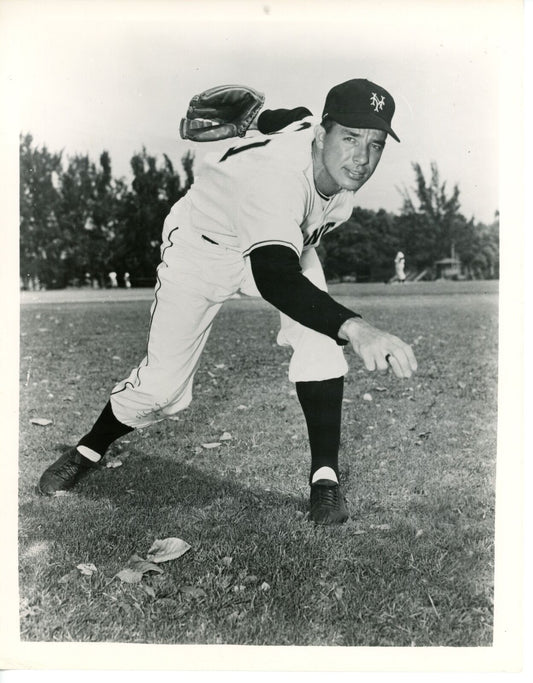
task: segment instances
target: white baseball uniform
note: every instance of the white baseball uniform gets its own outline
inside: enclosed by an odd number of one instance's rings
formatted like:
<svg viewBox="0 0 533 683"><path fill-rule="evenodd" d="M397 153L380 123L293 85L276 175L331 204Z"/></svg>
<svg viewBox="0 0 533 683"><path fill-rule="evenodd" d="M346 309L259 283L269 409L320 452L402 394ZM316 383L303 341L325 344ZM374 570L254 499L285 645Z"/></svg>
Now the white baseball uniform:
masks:
<svg viewBox="0 0 533 683"><path fill-rule="evenodd" d="M405 259L404 255L401 251L396 254L395 260L395 267L396 275L399 281L402 282L406 279L405 272Z"/></svg>
<svg viewBox="0 0 533 683"><path fill-rule="evenodd" d="M260 136L231 142L226 151L207 157L197 179L187 194L173 206L164 223L162 244L146 356L127 378L116 385L111 394L113 412L119 421L131 427L144 427L175 414L188 406L192 398L193 379L214 319L223 302L238 292L259 296L253 279L248 256L256 248L268 245L288 246L298 255L303 274L320 289L327 290L324 274L314 248L324 234L346 221L353 211L353 192L342 191L330 198L324 197L316 190L313 177L312 146L315 128L310 118L271 136ZM344 375L348 369L342 349L331 337L307 328L282 313L278 343L294 348L288 375L292 382L330 379Z"/></svg>

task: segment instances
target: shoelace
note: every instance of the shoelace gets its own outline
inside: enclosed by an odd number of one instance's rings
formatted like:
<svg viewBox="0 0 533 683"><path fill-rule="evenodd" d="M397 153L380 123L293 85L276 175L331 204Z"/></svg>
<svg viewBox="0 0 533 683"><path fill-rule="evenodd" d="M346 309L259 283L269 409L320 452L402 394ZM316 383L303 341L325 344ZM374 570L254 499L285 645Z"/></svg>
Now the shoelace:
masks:
<svg viewBox="0 0 533 683"><path fill-rule="evenodd" d="M55 473L65 477L69 477L73 476L90 468L90 464L85 464L81 458L78 459L74 457L72 457L59 464L54 469Z"/></svg>
<svg viewBox="0 0 533 683"><path fill-rule="evenodd" d="M316 496L316 500L313 501L314 504L317 504L323 507L337 508L339 504L339 497L340 491L339 486L316 486L313 490Z"/></svg>

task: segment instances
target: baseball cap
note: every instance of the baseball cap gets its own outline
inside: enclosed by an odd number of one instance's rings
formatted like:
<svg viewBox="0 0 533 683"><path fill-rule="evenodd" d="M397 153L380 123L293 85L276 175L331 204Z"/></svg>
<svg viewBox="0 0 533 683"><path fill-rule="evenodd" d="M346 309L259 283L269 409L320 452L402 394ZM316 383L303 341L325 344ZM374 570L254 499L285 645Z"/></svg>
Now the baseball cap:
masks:
<svg viewBox="0 0 533 683"><path fill-rule="evenodd" d="M395 102L389 92L380 86L366 79L353 79L333 87L327 95L323 112L322 119L329 118L344 126L354 128L366 128L384 130L399 142L399 138L391 128L391 123L395 108Z"/></svg>

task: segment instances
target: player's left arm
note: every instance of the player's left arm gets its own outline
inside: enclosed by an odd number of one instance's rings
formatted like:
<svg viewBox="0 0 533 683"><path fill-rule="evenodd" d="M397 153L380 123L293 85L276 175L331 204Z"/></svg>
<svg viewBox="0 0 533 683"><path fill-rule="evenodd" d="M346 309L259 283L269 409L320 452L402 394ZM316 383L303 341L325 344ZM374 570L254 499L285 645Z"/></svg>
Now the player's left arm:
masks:
<svg viewBox="0 0 533 683"><path fill-rule="evenodd" d="M283 108L272 110L267 109L259 112L254 122L255 126L259 132L268 135L279 131L291 124L313 115L306 107L298 107L291 109L285 109Z"/></svg>
<svg viewBox="0 0 533 683"><path fill-rule="evenodd" d="M191 98L185 116L180 123L180 137L197 142L207 142L236 137L244 137L249 130L255 130L268 135L277 132L291 124L312 115L306 107L299 107L292 109L261 110L265 99L264 94L248 86L236 85L222 85L205 90Z"/></svg>

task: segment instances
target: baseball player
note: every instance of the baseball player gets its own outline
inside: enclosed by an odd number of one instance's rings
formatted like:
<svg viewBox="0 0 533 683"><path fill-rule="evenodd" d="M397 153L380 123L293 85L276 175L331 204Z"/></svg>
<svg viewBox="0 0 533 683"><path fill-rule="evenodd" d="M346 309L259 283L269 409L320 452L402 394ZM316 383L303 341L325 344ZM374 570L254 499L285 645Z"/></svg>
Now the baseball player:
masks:
<svg viewBox="0 0 533 683"><path fill-rule="evenodd" d="M398 281L402 284L404 283L406 278L405 271L405 257L403 252L399 251L396 256L394 261L395 265L395 271Z"/></svg>
<svg viewBox="0 0 533 683"><path fill-rule="evenodd" d="M214 319L224 302L238 292L259 295L279 309L281 322L277 343L293 347L288 378L294 383L308 429L311 456L310 479L310 519L319 524L344 523L349 515L339 479L338 457L344 377L348 370L343 348L348 342L362 359L367 371L391 369L398 378L410 377L418 365L410 347L395 336L378 329L329 296L323 271L315 250L322 236L347 220L353 211L355 193L372 175L381 158L388 135L398 140L391 126L395 105L392 96L382 87L365 79L354 79L333 87L327 95L321 120L315 121L306 109L265 111L256 119L260 135L233 141L225 150L206 159L203 170L185 197L175 203L165 221L146 355L127 377L113 388L110 399L90 431L43 473L38 486L41 493L50 495L73 487L82 477L94 470L112 442L138 427L143 428L176 414L191 403L194 376Z"/></svg>

